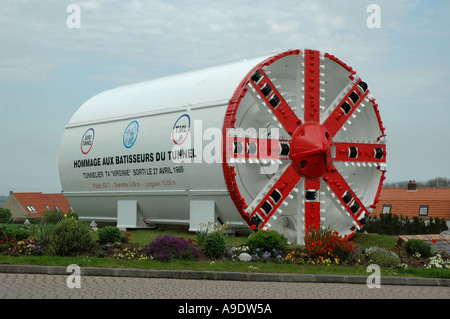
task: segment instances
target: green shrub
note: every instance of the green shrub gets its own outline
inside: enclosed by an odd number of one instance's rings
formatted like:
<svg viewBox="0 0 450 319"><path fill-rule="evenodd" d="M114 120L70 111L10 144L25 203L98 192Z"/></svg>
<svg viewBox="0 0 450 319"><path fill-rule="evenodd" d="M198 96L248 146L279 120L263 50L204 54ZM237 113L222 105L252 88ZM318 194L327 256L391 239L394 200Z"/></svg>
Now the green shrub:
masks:
<svg viewBox="0 0 450 319"><path fill-rule="evenodd" d="M42 220L41 222L45 224L56 224L63 219L64 219L65 215L63 212L57 211L46 211L43 215Z"/></svg>
<svg viewBox="0 0 450 319"><path fill-rule="evenodd" d="M420 254L421 257L430 257L432 254L432 249L431 245L421 240L417 239L409 239L409 240L405 242L403 246L407 253L411 254L412 255Z"/></svg>
<svg viewBox="0 0 450 319"><path fill-rule="evenodd" d="M395 253L384 248L374 247L372 247L365 250L366 255L369 259L371 263L379 265L381 267L393 267L397 266L400 262L400 257L396 254Z"/></svg>
<svg viewBox="0 0 450 319"><path fill-rule="evenodd" d="M287 250L289 246L287 238L283 235L273 230L259 230L251 235L248 240L247 244L249 248L252 253L257 253L262 255L265 252L272 252L274 249L278 251L280 250L283 252Z"/></svg>
<svg viewBox="0 0 450 319"><path fill-rule="evenodd" d="M366 231L369 233L374 233L390 235L398 235L407 234L411 235L418 234L437 234L448 229L445 218L429 218L428 222L424 219L416 216L411 219L401 215L400 216L390 213L387 214L382 214L377 217L370 217L367 223L362 227L360 231Z"/></svg>
<svg viewBox="0 0 450 319"><path fill-rule="evenodd" d="M53 231L56 226L56 224L47 224L41 223L43 224L32 225L29 229L30 236L37 240L38 240L46 238L50 238Z"/></svg>
<svg viewBox="0 0 450 319"><path fill-rule="evenodd" d="M198 258L198 252L190 240L187 240L183 238L170 235L159 235L158 237L151 241L149 245L146 247L146 251L147 255L158 260L163 261L167 261L173 259L177 259L190 260Z"/></svg>
<svg viewBox="0 0 450 319"><path fill-rule="evenodd" d="M428 233L427 228L427 226L424 219L417 216L415 216L412 218L412 222L410 224L410 233L413 234L424 234Z"/></svg>
<svg viewBox="0 0 450 319"><path fill-rule="evenodd" d="M3 226L0 226L0 241L2 241L6 239L9 235L7 232L7 228Z"/></svg>
<svg viewBox="0 0 450 319"><path fill-rule="evenodd" d="M196 232L196 239L197 245L204 245L205 242L208 235L210 231L208 228L206 228L202 227L199 231Z"/></svg>
<svg viewBox="0 0 450 319"><path fill-rule="evenodd" d="M199 224L201 229L196 232L196 244L199 245L204 245L205 241L207 237L211 232L216 231L220 232L225 231L228 227L229 223L227 222L224 224L217 222L216 223L208 222L207 224L201 223Z"/></svg>
<svg viewBox="0 0 450 319"><path fill-rule="evenodd" d="M330 228L323 229L321 228L318 230L311 229L305 237L305 246L307 254L312 260L323 259L330 259L335 261L346 261L349 256L356 250L357 246L354 242L350 241L347 236L341 236L337 231Z"/></svg>
<svg viewBox="0 0 450 319"><path fill-rule="evenodd" d="M18 241L25 240L30 236L30 232L27 230L22 228L10 227L6 227L2 226L1 228L0 226L0 240L3 240L8 237L13 237L15 241Z"/></svg>
<svg viewBox="0 0 450 319"><path fill-rule="evenodd" d="M49 255L68 256L72 256L87 252L94 248L95 242L92 236L90 227L79 221L71 218L60 220L54 229L51 242L48 249Z"/></svg>
<svg viewBox="0 0 450 319"><path fill-rule="evenodd" d="M5 208L0 208L0 223L6 223L12 218L12 214L9 209Z"/></svg>
<svg viewBox="0 0 450 319"><path fill-rule="evenodd" d="M223 233L218 231L213 231L207 235L204 245L206 255L210 257L215 258L219 257L225 253L226 251L226 242Z"/></svg>
<svg viewBox="0 0 450 319"><path fill-rule="evenodd" d="M30 232L28 230L21 228L11 228L7 227L5 231L6 234L8 235L12 235L16 241L20 241L25 240L30 236Z"/></svg>
<svg viewBox="0 0 450 319"><path fill-rule="evenodd" d="M107 227L100 228L98 231L98 235L99 241L101 244L105 244L109 242L113 243L121 241L122 235L120 229L115 226L105 226Z"/></svg>
<svg viewBox="0 0 450 319"><path fill-rule="evenodd" d="M429 235L430 234L437 234L441 233L441 232L449 229L448 227L445 219L437 217L438 218L429 217L427 225Z"/></svg>

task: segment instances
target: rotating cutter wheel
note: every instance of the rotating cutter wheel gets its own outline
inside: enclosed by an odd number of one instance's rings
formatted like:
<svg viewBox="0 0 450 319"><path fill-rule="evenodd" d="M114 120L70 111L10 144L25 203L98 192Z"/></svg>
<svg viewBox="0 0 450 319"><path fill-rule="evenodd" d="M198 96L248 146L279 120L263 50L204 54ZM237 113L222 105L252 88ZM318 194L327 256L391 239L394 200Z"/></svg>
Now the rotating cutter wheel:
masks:
<svg viewBox="0 0 450 319"><path fill-rule="evenodd" d="M224 160L223 167L227 186L236 207L249 226L255 230L264 229L273 229L285 235L291 243L303 244L305 235L311 228L330 227L341 234L350 236L365 223L377 201L386 170L386 154L385 135L377 105L369 92L368 87L351 68L332 55L311 50L294 50L279 54L260 63L243 80L229 103L223 129Z"/></svg>

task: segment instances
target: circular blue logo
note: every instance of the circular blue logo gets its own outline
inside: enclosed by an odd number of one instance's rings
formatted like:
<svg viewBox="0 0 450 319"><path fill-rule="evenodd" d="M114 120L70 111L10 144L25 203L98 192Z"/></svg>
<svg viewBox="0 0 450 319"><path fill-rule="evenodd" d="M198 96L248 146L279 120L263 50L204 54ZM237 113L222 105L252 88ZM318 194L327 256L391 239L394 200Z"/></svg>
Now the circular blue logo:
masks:
<svg viewBox="0 0 450 319"><path fill-rule="evenodd" d="M132 121L127 127L124 132L123 137L123 143L126 148L131 148L137 140L139 128L139 125L137 121Z"/></svg>

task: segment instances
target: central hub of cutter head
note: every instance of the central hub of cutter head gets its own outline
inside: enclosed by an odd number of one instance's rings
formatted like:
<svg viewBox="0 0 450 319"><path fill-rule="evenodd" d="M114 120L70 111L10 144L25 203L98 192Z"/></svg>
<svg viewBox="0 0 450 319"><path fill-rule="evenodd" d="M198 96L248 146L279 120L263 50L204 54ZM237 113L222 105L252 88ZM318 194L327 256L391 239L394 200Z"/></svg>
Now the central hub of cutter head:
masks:
<svg viewBox="0 0 450 319"><path fill-rule="evenodd" d="M325 127L316 122L306 122L298 127L292 136L290 148L290 156L296 170L303 176L314 179L324 176L328 171L332 164L331 150L332 140L331 135Z"/></svg>

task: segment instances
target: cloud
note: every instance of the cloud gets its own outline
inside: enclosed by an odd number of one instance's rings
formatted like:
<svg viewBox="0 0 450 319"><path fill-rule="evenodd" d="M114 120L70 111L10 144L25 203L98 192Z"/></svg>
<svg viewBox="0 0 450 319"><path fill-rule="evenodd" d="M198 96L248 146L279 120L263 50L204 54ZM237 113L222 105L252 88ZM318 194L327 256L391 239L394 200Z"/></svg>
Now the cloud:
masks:
<svg viewBox="0 0 450 319"><path fill-rule="evenodd" d="M2 92L14 88L0 97L0 105L4 121L38 113L61 131L69 117L89 95L120 85L286 49L305 48L321 50L333 54L352 67L366 81L380 106L381 116L388 132L389 162L395 168L387 174L395 179L409 179L410 170L402 167L403 163L418 163L410 159L412 154L422 162L433 155L433 167L442 167L443 147L433 147L436 136L441 140L449 140L445 84L449 82L449 21L450 7L447 1L399 1L379 0L382 21L380 29L367 29L367 6L374 2L369 0L351 1L319 0L315 1L233 0L224 1L182 0L123 1L115 0L81 1L67 1L1 0L0 5L0 38L2 42L0 53L0 80ZM79 4L81 9L81 29L71 29L66 26L67 6L72 3ZM36 132L23 125L23 134L43 140L51 134L59 134L45 126ZM403 131L413 123L421 127L406 138ZM17 149L3 138L2 147L12 155ZM42 154L36 154L36 164L43 172L45 165ZM41 97L37 103L35 92L38 85ZM57 153L58 144L54 143L53 153ZM2 129L1 138L10 133ZM11 160L7 165L13 165L19 161ZM55 170L53 161L49 170ZM19 142L27 142L25 136ZM23 112L28 108L34 112Z"/></svg>
<svg viewBox="0 0 450 319"><path fill-rule="evenodd" d="M323 1L310 2L288 1L283 2L260 1L256 4L251 1L171 1L78 1L81 8L81 29L69 29L66 25L66 4L56 0L43 2L25 1L18 3L7 1L1 4L9 9L7 13L1 14L0 21L8 19L9 29L14 31L0 33L6 41L13 39L30 48L39 48L48 60L40 60L38 65L56 68L58 63L64 63L68 56L74 59L93 59L97 56L113 59L120 58L142 64L176 65L181 69L197 68L289 48L300 48L333 49L345 55L353 54L357 59L368 60L381 49L366 36L365 18L367 14L364 5ZM19 55L15 66L27 62ZM30 78L39 70L29 69ZM384 43L383 48L389 47Z"/></svg>
<svg viewBox="0 0 450 319"><path fill-rule="evenodd" d="M25 43L16 43L4 40L3 43L4 47L0 51L0 82L14 82L18 83L24 81L41 81L46 78L48 78L56 66L44 56L37 52L30 46Z"/></svg>
<svg viewBox="0 0 450 319"><path fill-rule="evenodd" d="M109 79L118 84L142 80L167 74L177 70L181 71L204 67L285 49L298 48L310 48L329 52L350 63L358 65L381 63L390 55L395 44L390 37L393 29L399 28L407 17L405 13L409 7L415 8L419 5L401 2L379 1L382 11L383 27L379 30L369 30L366 25L366 8L370 1L315 1L304 2L289 0L281 2L268 0L255 3L251 1L164 1L160 0L144 1L73 1L81 6L81 29L69 29L66 25L66 8L69 3L53 0L42 2L4 0L1 5L6 9L0 11L0 22L8 25L0 34L9 47L29 47L32 60L37 62L31 63L27 51L23 50L14 57L14 63L6 63L6 59L0 60L0 68L13 69L19 79L34 79L36 74L45 74L59 69L68 63L90 64L99 58L111 65L109 71L93 68L91 76L98 79ZM114 65L121 60L122 65Z"/></svg>

